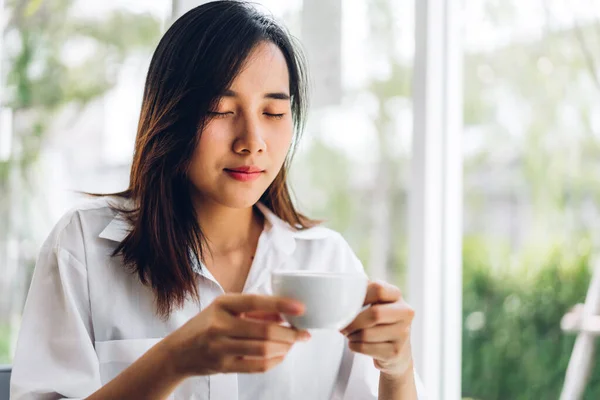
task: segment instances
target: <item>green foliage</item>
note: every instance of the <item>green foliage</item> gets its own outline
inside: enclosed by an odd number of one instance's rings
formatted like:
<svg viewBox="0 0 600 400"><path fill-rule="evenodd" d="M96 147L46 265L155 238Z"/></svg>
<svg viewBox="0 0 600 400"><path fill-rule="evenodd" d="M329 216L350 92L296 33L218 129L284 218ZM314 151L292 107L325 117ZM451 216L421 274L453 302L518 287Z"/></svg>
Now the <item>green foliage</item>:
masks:
<svg viewBox="0 0 600 400"><path fill-rule="evenodd" d="M477 127L479 136L483 139L483 153L465 162L467 173L481 169L490 169L500 154L511 154L516 170L513 180L521 182L535 212L533 224L542 229L553 229L557 225L564 225L564 207L576 208L588 198L599 199L595 172L600 149L592 118L592 109L598 97L594 85L595 77L587 66L585 54L577 40L578 31L590 49L600 46L599 23L592 20L578 29L547 30L542 37L525 40L516 40L487 52L478 51L466 54L464 63L465 89L464 121L466 127ZM494 0L486 3L488 7L497 7L500 3ZM509 109L511 113L510 118L505 111Z"/></svg>
<svg viewBox="0 0 600 400"><path fill-rule="evenodd" d="M160 34L160 22L151 15L119 11L114 11L102 19L76 16L71 15L72 0L56 0L43 2L12 1L8 5L13 14L6 32L14 43L10 46L7 85L10 89L8 105L15 110L31 108L53 110L67 103L86 103L104 93L114 85L117 71L114 67L120 63L135 50L142 49L149 50L155 46ZM80 58L68 57L64 54L81 52Z"/></svg>
<svg viewBox="0 0 600 400"><path fill-rule="evenodd" d="M560 320L573 305L584 301L590 277L589 252L587 246L571 247L557 247L552 251L534 258L543 265L521 265L510 268L508 259L504 260L507 268L495 268L490 266L489 255L481 252L485 247L480 239L466 238L464 247L463 310L463 341L462 384L463 396L481 400L505 400L558 399L575 338L560 331ZM595 368L585 395L586 400L600 398L600 368Z"/></svg>
<svg viewBox="0 0 600 400"><path fill-rule="evenodd" d="M518 261L511 260L511 247L496 241L468 238L464 245L463 332L463 396L479 400L558 399L575 338L560 331L560 320L570 307L584 300L590 276L588 262L589 246L585 245L586 223L569 220L587 198L597 199L600 192L595 172L600 148L591 120L590 106L594 101L589 89L593 81L573 29L545 33L541 39L514 42L492 51L467 54L465 58L465 126L477 127L484 138L484 152L465 161L465 176L494 167L494 155L505 153L513 154L515 191L525 191L534 213L526 240L528 247L536 246L535 251L519 251ZM487 217L479 209L488 193L466 188L466 210L483 218ZM593 371L585 396L586 400L600 398L600 367ZM590 46L596 48L600 37L595 34L599 26L592 23L581 28ZM518 105L513 111L514 120L510 121L498 113L510 101ZM510 10L502 15L492 10L498 24L511 19ZM562 245L549 249L546 241L550 238L565 240ZM565 109L577 110L568 122L564 119ZM488 9L499 6L500 2L493 0L486 2Z"/></svg>
<svg viewBox="0 0 600 400"><path fill-rule="evenodd" d="M310 194L311 198L306 200L312 205L309 215L315 218L326 218L330 227L341 232L348 232L352 227L351 215L355 215L359 206L358 197L347 195L352 192L349 173L351 169L350 161L340 150L336 150L320 140L315 140L304 158L298 158L292 172L294 175L298 175L297 179L304 179L310 183L312 192L303 194L302 198L306 198Z"/></svg>
<svg viewBox="0 0 600 400"><path fill-rule="evenodd" d="M8 364L11 362L10 347L10 330L9 326L5 325L0 325L0 364Z"/></svg>
<svg viewBox="0 0 600 400"><path fill-rule="evenodd" d="M0 218L3 224L0 228L0 244L6 243L6 235L22 243L31 240L31 230L39 229L33 225L21 228L10 215L18 213L22 221L33 218L31 205L37 189L35 185L35 165L49 133L49 127L66 105L77 106L81 108L104 94L116 84L120 65L137 52L148 54L158 42L161 32L161 22L151 15L116 10L106 15L95 17L75 15L73 11L74 0L7 0L6 7L8 20L5 26L2 61L7 73L3 95L3 106L12 109L14 118L11 153L8 160L0 161ZM9 362L9 319L4 315L0 315L0 363ZM18 205L3 193L15 190L11 177L15 176L18 181ZM15 308L13 298L21 298L10 290L3 301L8 303L7 309ZM21 273L26 274L32 269L26 263L31 254L23 254ZM3 256L4 246L0 246L0 260Z"/></svg>
<svg viewBox="0 0 600 400"><path fill-rule="evenodd" d="M36 0L13 0L6 3L10 18L5 31L7 55L6 97L4 105L13 109L15 117L21 123L15 124L15 141L22 151L0 167L0 183L6 181L10 167L18 167L24 171L24 180L29 167L37 160L51 121L56 114L67 104L76 104L82 107L107 92L116 83L118 67L130 55L138 51L150 51L157 43L161 32L160 21L148 14L138 14L130 12L115 11L102 18L83 17L72 15L73 0L40 1Z"/></svg>

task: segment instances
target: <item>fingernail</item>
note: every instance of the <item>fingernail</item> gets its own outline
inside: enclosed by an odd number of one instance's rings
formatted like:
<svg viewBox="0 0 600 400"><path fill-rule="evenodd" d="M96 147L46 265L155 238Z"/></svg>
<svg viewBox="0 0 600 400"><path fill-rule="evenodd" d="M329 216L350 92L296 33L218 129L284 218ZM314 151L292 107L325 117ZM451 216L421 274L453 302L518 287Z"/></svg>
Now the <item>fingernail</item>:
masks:
<svg viewBox="0 0 600 400"><path fill-rule="evenodd" d="M311 336L309 332L307 331L303 331L299 333L301 334L300 335L299 340L305 342L309 340L310 340Z"/></svg>

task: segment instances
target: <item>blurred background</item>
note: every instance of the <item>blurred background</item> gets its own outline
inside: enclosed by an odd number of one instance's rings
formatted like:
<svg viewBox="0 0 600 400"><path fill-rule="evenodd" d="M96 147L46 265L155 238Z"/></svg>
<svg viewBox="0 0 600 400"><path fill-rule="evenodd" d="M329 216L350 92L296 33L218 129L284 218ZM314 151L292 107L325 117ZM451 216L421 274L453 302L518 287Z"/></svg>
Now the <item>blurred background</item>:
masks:
<svg viewBox="0 0 600 400"><path fill-rule="evenodd" d="M463 0L460 6L463 68L462 101L463 224L462 267L462 396L471 399L558 399L575 338L560 331L560 319L573 305L584 301L591 275L590 260L600 241L600 4L596 0ZM4 0L2 17L0 98L0 364L10 364L22 311L39 246L61 215L82 200L74 191L111 192L126 188L146 70L154 47L174 18L201 1L167 0ZM300 208L344 234L372 276L387 279L406 289L409 235L408 202L413 132L413 65L415 53L415 0L266 0L257 2L283 22L305 44L313 79L313 100L310 120L292 172L292 185ZM585 392L585 399L600 399L600 368L594 368Z"/></svg>

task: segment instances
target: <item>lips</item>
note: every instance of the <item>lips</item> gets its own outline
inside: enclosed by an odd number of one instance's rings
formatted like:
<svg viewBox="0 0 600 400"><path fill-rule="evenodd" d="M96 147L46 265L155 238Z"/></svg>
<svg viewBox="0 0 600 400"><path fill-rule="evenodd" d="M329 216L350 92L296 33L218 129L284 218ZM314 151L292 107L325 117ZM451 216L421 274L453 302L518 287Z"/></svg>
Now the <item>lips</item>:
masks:
<svg viewBox="0 0 600 400"><path fill-rule="evenodd" d="M256 173L263 172L263 170L255 166L239 166L241 167L231 168L226 168L227 171L239 172L246 173Z"/></svg>
<svg viewBox="0 0 600 400"><path fill-rule="evenodd" d="M253 181L259 178L263 172L265 171L255 166L239 166L241 167L229 168L224 169L227 174L234 179L238 181L244 182L248 182Z"/></svg>

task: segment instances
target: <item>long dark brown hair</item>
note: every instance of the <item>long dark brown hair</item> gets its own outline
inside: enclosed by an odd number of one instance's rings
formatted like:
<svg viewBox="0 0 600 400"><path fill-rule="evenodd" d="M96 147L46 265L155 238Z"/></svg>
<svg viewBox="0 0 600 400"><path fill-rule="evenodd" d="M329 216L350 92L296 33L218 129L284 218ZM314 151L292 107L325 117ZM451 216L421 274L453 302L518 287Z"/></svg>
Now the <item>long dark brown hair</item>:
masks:
<svg viewBox="0 0 600 400"><path fill-rule="evenodd" d="M208 112L237 75L252 50L261 42L268 41L277 45L285 57L289 72L291 104L295 131L294 139L284 165L273 182L259 200L282 219L296 229L305 229L317 223L300 214L293 204L286 178L286 173L303 126L307 107L307 91L306 68L303 56L291 35L270 17L261 13L248 3L237 1L215 1L196 7L177 20L163 36L153 55L146 80L128 189L111 195L132 200L133 209L113 206L116 212L125 213L133 228L112 255L122 257L125 265L153 290L156 296L157 314L166 318L174 308L181 307L188 297L199 298L193 264L203 259L203 250L207 245L197 220L190 193L191 184L187 176L191 158L203 128L208 121Z"/></svg>

